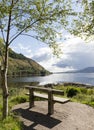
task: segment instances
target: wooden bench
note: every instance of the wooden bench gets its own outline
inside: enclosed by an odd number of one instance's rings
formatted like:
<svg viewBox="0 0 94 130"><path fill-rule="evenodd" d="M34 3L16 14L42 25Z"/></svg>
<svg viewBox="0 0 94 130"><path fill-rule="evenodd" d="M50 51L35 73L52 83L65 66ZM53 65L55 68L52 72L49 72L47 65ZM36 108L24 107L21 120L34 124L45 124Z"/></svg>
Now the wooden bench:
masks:
<svg viewBox="0 0 94 130"><path fill-rule="evenodd" d="M38 87L34 86L27 86L25 87L29 89L29 93L26 94L29 95L29 106L30 108L34 107L34 98L37 97L45 99L49 100L48 101L48 114L50 114L50 115L54 113L54 103L56 102L60 103L64 104L62 103L66 103L70 100L69 99L60 97L56 97L55 95L64 95L64 92L60 90L53 89L49 88ZM39 93L39 92L43 92L44 93Z"/></svg>

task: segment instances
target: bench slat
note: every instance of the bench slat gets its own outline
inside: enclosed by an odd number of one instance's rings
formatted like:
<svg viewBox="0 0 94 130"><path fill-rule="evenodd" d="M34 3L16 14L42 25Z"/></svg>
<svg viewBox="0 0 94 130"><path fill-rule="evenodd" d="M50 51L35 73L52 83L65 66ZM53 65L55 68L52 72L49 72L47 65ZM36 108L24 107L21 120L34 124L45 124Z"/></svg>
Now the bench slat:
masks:
<svg viewBox="0 0 94 130"><path fill-rule="evenodd" d="M39 87L33 86L24 86L29 89L33 89L33 91L41 91L47 93L49 92L47 91L51 91L53 94L57 94L64 95L64 91L54 89L48 88Z"/></svg>
<svg viewBox="0 0 94 130"><path fill-rule="evenodd" d="M70 100L66 98L54 97L54 101L57 102L62 103L66 103L70 101Z"/></svg>
<svg viewBox="0 0 94 130"><path fill-rule="evenodd" d="M70 99L59 97L53 96L53 101L56 102L61 103L65 103L71 100L68 100ZM41 93L43 94L34 92L34 96L37 97L45 99L49 100L48 99L48 95L46 94L45 94ZM29 95L29 93L26 94Z"/></svg>
<svg viewBox="0 0 94 130"><path fill-rule="evenodd" d="M70 99L60 97L56 97L56 96L52 94L64 95L64 92L60 90L53 89L49 88L45 88L33 86L27 86L25 87L29 89L29 93L26 95L29 95L29 105L30 109L32 107L34 107L34 97L36 97L43 98L48 100L48 114L50 114L50 115L54 113L54 103L56 102L65 104L63 103L65 103L71 100L68 100ZM40 91L44 93L39 93ZM35 92L36 91L38 92Z"/></svg>
<svg viewBox="0 0 94 130"><path fill-rule="evenodd" d="M43 99L48 99L48 95L44 94L42 94L34 92L34 96L36 97L45 98Z"/></svg>

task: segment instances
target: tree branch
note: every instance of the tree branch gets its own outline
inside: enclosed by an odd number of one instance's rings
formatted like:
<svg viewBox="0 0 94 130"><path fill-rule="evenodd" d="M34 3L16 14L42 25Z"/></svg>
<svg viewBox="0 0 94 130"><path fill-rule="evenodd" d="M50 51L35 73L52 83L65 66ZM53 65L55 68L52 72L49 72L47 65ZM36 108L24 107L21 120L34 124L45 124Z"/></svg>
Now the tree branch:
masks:
<svg viewBox="0 0 94 130"><path fill-rule="evenodd" d="M33 36L29 34L26 34L22 33L21 35L27 36L35 39L41 42L43 41L39 39L38 36ZM43 43L48 44L47 42L43 42Z"/></svg>
<svg viewBox="0 0 94 130"><path fill-rule="evenodd" d="M28 36L33 38L37 40L39 40L38 37L39 36L33 36L29 34L22 33L21 35Z"/></svg>
<svg viewBox="0 0 94 130"><path fill-rule="evenodd" d="M13 4L13 0L12 0L11 7L10 9L8 22L7 30L6 43L8 46L9 44L9 38L10 30L11 20L12 8Z"/></svg>
<svg viewBox="0 0 94 130"><path fill-rule="evenodd" d="M27 29L33 25L34 24L38 22L39 21L41 20L39 19L38 19L26 27L15 36L9 43L9 45L20 35Z"/></svg>

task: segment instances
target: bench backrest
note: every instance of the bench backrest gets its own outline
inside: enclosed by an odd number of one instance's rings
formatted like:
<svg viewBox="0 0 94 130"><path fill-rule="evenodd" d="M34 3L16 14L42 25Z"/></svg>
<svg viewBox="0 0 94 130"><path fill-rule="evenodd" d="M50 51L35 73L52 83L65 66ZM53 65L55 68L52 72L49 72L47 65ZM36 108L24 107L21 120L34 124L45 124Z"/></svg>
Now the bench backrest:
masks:
<svg viewBox="0 0 94 130"><path fill-rule="evenodd" d="M33 91L41 91L45 93L51 92L51 93L60 95L64 95L64 92L63 91L50 88L39 87L33 86L27 86L25 87Z"/></svg>

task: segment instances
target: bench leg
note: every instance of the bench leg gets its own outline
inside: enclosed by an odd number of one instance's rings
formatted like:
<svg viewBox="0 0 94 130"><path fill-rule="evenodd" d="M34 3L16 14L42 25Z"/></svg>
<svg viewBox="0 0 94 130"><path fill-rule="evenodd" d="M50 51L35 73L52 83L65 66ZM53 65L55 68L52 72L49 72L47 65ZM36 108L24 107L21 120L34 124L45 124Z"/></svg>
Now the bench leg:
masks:
<svg viewBox="0 0 94 130"><path fill-rule="evenodd" d="M29 108L35 107L34 106L34 94L33 89L29 89L29 95L30 93L29 100Z"/></svg>
<svg viewBox="0 0 94 130"><path fill-rule="evenodd" d="M48 114L51 115L54 113L54 106L53 99L53 95L51 91L49 91L48 94Z"/></svg>

